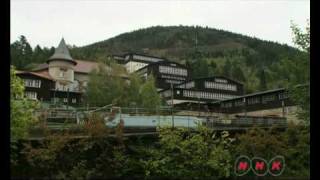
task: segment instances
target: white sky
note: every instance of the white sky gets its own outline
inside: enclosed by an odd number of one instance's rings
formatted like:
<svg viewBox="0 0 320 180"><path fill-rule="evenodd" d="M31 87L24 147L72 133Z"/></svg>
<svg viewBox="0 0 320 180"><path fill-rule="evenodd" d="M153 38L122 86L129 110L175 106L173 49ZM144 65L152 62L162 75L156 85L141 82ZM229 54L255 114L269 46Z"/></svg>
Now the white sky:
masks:
<svg viewBox="0 0 320 180"><path fill-rule="evenodd" d="M293 45L290 24L291 20L303 28L306 26L306 20L310 18L310 2L307 0L270 0L266 1L258 0L206 0L198 1L186 0L182 1L146 0L135 1L131 0L124 1L98 0L94 1L74 0L11 0L11 42L17 40L19 35L25 35L32 47L38 44L49 47L53 46L57 46L62 36L63 36L68 44L73 44L77 46L84 46L99 41L105 40L125 32L128 32L142 28L159 25L201 25L257 37L266 40L270 40Z"/></svg>

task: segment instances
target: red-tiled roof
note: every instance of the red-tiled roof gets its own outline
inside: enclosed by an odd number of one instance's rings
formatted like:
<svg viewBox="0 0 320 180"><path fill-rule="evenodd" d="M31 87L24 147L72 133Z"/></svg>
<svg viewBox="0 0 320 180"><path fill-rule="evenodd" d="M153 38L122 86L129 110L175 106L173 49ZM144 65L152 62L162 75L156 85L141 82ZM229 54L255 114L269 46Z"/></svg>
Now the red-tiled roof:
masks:
<svg viewBox="0 0 320 180"><path fill-rule="evenodd" d="M75 72L90 73L92 70L97 69L99 64L97 62L87 61L80 60L76 60L77 64L75 67Z"/></svg>
<svg viewBox="0 0 320 180"><path fill-rule="evenodd" d="M48 71L44 70L46 71L29 72L31 71L21 71L18 70L17 69L16 74L30 74L40 77L51 80L53 80L53 78L49 75Z"/></svg>
<svg viewBox="0 0 320 180"><path fill-rule="evenodd" d="M74 60L77 62L77 66L76 64L74 71L75 69L75 72L84 73L89 73L94 69L98 68L98 63L96 62L80 60ZM43 70L48 68L48 64L44 63L39 65L38 66L34 71L35 71L39 72L37 71Z"/></svg>

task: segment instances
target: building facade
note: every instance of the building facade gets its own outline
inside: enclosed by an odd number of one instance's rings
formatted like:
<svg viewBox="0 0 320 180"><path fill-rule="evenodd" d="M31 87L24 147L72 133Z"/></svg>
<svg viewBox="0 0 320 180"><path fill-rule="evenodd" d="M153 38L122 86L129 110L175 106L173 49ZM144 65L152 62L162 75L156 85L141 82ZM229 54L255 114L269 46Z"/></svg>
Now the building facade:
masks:
<svg viewBox="0 0 320 180"><path fill-rule="evenodd" d="M127 53L122 56L120 55L114 55L113 57L118 63L123 65L127 70L128 73L132 73L150 64L162 61L166 61L166 59L158 57L153 56L145 55L134 53Z"/></svg>
<svg viewBox="0 0 320 180"><path fill-rule="evenodd" d="M198 78L189 80L182 83L176 85L172 88L167 89L160 91L160 95L167 100L167 104L179 104L196 103L200 103L204 104L205 103L234 98L243 95L243 84L234 80L221 76L213 76L215 77Z"/></svg>
<svg viewBox="0 0 320 180"><path fill-rule="evenodd" d="M25 95L30 99L48 102L59 103L73 105L80 105L83 101L83 96L82 96L86 89L89 79L89 73L93 70L98 68L98 63L94 62L79 60L75 60L72 58L63 38L55 50L55 53L48 59L46 63L40 64L37 68L32 71L17 71L17 75L24 80L25 84Z"/></svg>
<svg viewBox="0 0 320 180"><path fill-rule="evenodd" d="M174 62L166 61L161 61L159 62L153 63L146 66L136 71L139 75L145 78L148 78L148 76L152 75L155 79L156 86L159 92L160 91L164 89L167 89L178 84L180 84L191 79L190 72L190 70L186 67L180 64Z"/></svg>

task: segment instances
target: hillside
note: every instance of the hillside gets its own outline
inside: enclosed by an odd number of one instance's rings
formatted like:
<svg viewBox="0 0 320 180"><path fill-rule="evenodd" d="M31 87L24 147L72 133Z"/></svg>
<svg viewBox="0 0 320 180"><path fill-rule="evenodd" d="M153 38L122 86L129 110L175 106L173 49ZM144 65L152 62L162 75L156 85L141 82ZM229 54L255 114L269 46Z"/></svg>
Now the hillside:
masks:
<svg viewBox="0 0 320 180"><path fill-rule="evenodd" d="M169 26L165 27L161 26L156 26L122 34L112 38L86 46L72 49L73 56L84 59L95 59L100 56L103 55L119 54L127 52L136 52L159 56L164 56L171 59L179 61L189 59L196 47L196 36L197 38L197 49L204 57L220 57L229 54L241 53L242 54L254 54L259 55L260 61L266 61L273 62L278 60L281 55L287 55L298 52L297 50L289 46L267 41L263 41L258 39L217 29L209 28L186 26Z"/></svg>
<svg viewBox="0 0 320 180"><path fill-rule="evenodd" d="M192 73L194 77L203 77L215 75L224 75L245 83L246 91L251 92L273 88L283 87L289 76L292 76L291 71L283 73L284 69L278 68L282 60L290 60L299 58L304 53L295 48L285 45L269 41L266 41L222 30L205 27L179 26L156 26L125 33L106 40L82 47L71 48L71 52L73 57L81 59L103 59L114 54L122 54L128 52L134 52L167 58L180 63L185 64L193 69Z"/></svg>

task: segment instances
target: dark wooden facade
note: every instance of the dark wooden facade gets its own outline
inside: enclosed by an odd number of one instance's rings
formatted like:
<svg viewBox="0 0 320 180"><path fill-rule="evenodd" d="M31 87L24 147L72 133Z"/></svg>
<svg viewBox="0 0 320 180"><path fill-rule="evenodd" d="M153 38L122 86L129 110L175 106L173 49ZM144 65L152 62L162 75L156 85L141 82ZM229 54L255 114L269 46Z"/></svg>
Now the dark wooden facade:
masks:
<svg viewBox="0 0 320 180"><path fill-rule="evenodd" d="M18 73L17 76L21 78L24 81L25 85L25 95L29 93L29 92L36 93L36 99L33 100L38 100L44 102L49 102L54 103L54 99L56 100L55 102L62 104L67 104L76 106L81 104L82 102L82 93L80 92L72 92L55 90L55 81L51 79L45 78L41 76L38 76L34 74L27 72L23 72L25 73ZM42 83L40 83L40 87L29 87L25 82L29 80L38 80ZM66 97L67 101L65 99Z"/></svg>
<svg viewBox="0 0 320 180"><path fill-rule="evenodd" d="M51 101L51 89L54 89L55 87L55 83L53 80L47 79L42 77L27 73L26 73L17 74L17 76L21 78L25 83L25 80L39 80L41 81L40 88L35 87L31 87L25 86L25 92L36 92L37 94L37 99L43 101Z"/></svg>
<svg viewBox="0 0 320 180"><path fill-rule="evenodd" d="M167 89L159 92L163 97L167 99L171 99L172 98L178 102L185 104L189 102L196 102L207 103L215 101L234 98L243 95L243 85L239 82L230 79L222 76L216 76L212 77L202 78L188 80L184 82L174 86L173 89ZM173 91L173 97L171 97L171 91Z"/></svg>
<svg viewBox="0 0 320 180"><path fill-rule="evenodd" d="M205 112L228 113L226 114L238 113L242 113L254 111L271 109L285 107L289 106L293 106L296 104L291 100L289 98L289 93L286 89L282 88L281 89L277 89L266 91L255 93L225 100L197 103L199 102L192 102L182 103L174 106L176 109L185 110L193 110Z"/></svg>
<svg viewBox="0 0 320 180"><path fill-rule="evenodd" d="M289 98L289 94L287 90L284 88L280 88L282 89L278 89L261 92L250 94L236 98L210 103L207 104L210 110L214 112L233 113L237 113L253 111L268 109L278 108L288 106L293 106L294 104Z"/></svg>
<svg viewBox="0 0 320 180"><path fill-rule="evenodd" d="M155 78L156 86L159 89L167 89L171 87L171 83L174 86L178 84L180 84L191 79L190 73L190 69L187 68L187 67L177 63L168 61L161 61L159 62L150 64L147 66L138 70L137 73L142 76L146 78L150 75L151 75Z"/></svg>

